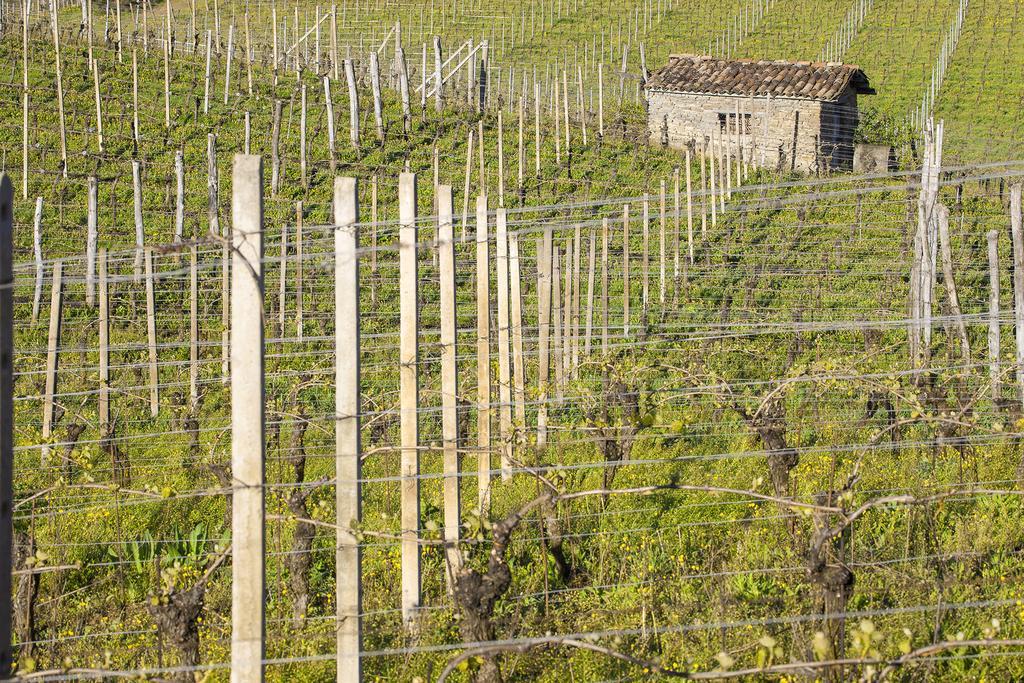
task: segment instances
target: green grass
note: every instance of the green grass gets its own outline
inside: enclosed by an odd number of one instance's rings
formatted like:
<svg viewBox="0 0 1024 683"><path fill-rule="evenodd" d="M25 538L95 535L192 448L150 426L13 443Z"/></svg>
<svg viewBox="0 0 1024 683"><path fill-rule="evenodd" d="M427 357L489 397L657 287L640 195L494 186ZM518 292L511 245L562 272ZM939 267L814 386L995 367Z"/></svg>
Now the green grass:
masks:
<svg viewBox="0 0 1024 683"><path fill-rule="evenodd" d="M971 4L959 46L947 74L943 90L937 105L937 116L944 118L952 147L967 159L1012 158L1020 154L1020 104L1024 91L1018 77L1024 64L1024 53L1017 39L1024 16L1024 5L1018 2L1011 3L984 1Z"/></svg>

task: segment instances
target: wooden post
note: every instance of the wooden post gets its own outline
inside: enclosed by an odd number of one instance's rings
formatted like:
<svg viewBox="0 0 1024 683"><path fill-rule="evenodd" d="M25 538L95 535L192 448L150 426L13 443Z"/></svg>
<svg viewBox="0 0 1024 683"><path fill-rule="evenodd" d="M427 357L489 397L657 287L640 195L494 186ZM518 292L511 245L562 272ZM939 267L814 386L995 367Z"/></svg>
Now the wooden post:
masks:
<svg viewBox="0 0 1024 683"><path fill-rule="evenodd" d="M623 337L628 339L630 332L630 235L630 208L629 204L623 204L623 240L622 257L623 289L622 302L623 310L622 314L623 328Z"/></svg>
<svg viewBox="0 0 1024 683"><path fill-rule="evenodd" d="M1016 345L1016 376L1024 399L1024 229L1022 229L1022 185L1018 183L1011 186L1010 193L1011 233L1012 237L1014 269L1013 273L1015 337Z"/></svg>
<svg viewBox="0 0 1024 683"><path fill-rule="evenodd" d="M14 475L14 320L13 217L13 185L5 172L0 179L0 556L3 560L0 564L0 677L9 678L13 667L12 628L12 578L14 551L13 545Z"/></svg>
<svg viewBox="0 0 1024 683"><path fill-rule="evenodd" d="M573 293L570 313L571 317L571 342L570 346L572 355L570 366L574 376L579 363L579 347L581 284L581 264L582 236L581 227L578 223L574 228L573 241L573 262L572 273Z"/></svg>
<svg viewBox="0 0 1024 683"><path fill-rule="evenodd" d="M800 114L797 110L794 114L794 122L791 152L790 167L790 173L794 172L796 168L797 146L799 135Z"/></svg>
<svg viewBox="0 0 1024 683"><path fill-rule="evenodd" d="M98 241L98 195L97 180L95 176L90 176L88 180L88 214L87 218L86 271L86 303L91 308L95 307L95 294L96 260Z"/></svg>
<svg viewBox="0 0 1024 683"><path fill-rule="evenodd" d="M323 80L327 121L328 143L328 147L330 162L330 167L332 175L336 172L337 167L336 152L336 137L334 111L330 85L330 78L324 75Z"/></svg>
<svg viewBox="0 0 1024 683"><path fill-rule="evenodd" d="M960 337L962 357L965 364L970 364L970 348L966 325L962 314L953 271L952 254L949 232L949 212L946 206L939 204L936 208L938 224L938 233L943 269L943 276L949 302L950 310L958 329Z"/></svg>
<svg viewBox="0 0 1024 683"><path fill-rule="evenodd" d="M564 118L564 123L565 147L567 163L571 166L571 150L570 139L571 127L569 121L569 97L567 85L567 74L563 68L562 75L562 107ZM557 87L557 77L556 79L556 89Z"/></svg>
<svg viewBox="0 0 1024 683"><path fill-rule="evenodd" d="M199 372L199 348L198 295L198 246L193 243L190 247L190 300L189 317L190 323L189 327L190 353L189 377L190 397L190 408L195 409L198 405L199 392L198 388Z"/></svg>
<svg viewBox="0 0 1024 683"><path fill-rule="evenodd" d="M379 66L378 59L376 51L370 51L370 67L371 87L373 98L374 116L378 141L383 143L384 137L383 106L381 92Z"/></svg>
<svg viewBox="0 0 1024 683"><path fill-rule="evenodd" d="M133 159L132 164L133 188L133 200L135 231L135 239L136 247L134 272L137 278L141 270L141 260L144 244L143 203L143 198L141 176L141 163Z"/></svg>
<svg viewBox="0 0 1024 683"><path fill-rule="evenodd" d="M536 258L538 275L538 380L537 449L545 448L547 439L547 403L549 394L550 358L549 344L552 303L552 255L553 227L545 226L542 240L537 241L541 248Z"/></svg>
<svg viewBox="0 0 1024 683"><path fill-rule="evenodd" d="M97 320L98 334L98 354L99 358L98 371L99 381L97 401L101 443L107 443L111 433L110 410L110 375L109 352L109 308L107 270L107 252L104 248L99 250L98 259L99 278L98 295L98 316Z"/></svg>
<svg viewBox="0 0 1024 683"><path fill-rule="evenodd" d="M587 305L584 326L585 324L585 332L583 354L588 357L591 352L591 348L595 287L596 235L594 229L590 229L589 238L588 261L587 300Z"/></svg>
<svg viewBox="0 0 1024 683"><path fill-rule="evenodd" d="M469 218L470 182L471 184L474 131L470 128L467 138L466 169L464 179L464 185L463 208L460 235L461 242L466 243Z"/></svg>
<svg viewBox="0 0 1024 683"><path fill-rule="evenodd" d="M477 313L477 442L478 464L478 506L485 515L489 507L490 483L491 390L490 361L490 286L487 202L487 195L479 195L476 204L476 291Z"/></svg>
<svg viewBox="0 0 1024 683"><path fill-rule="evenodd" d="M443 112L443 90L442 67L442 55L441 40L439 36L434 36L434 55L435 59L434 74L435 111L439 114ZM424 85L424 91L426 90Z"/></svg>
<svg viewBox="0 0 1024 683"><path fill-rule="evenodd" d="M516 435L516 445L522 445L525 441L526 416L525 361L523 343L523 321L519 237L518 233L512 233L509 237L510 303L512 334L512 348Z"/></svg>
<svg viewBox="0 0 1024 683"><path fill-rule="evenodd" d="M407 137L411 131L411 121L412 117L409 86L409 79L408 70L403 50L400 47L396 49L395 59L399 75L399 90L403 114L404 133Z"/></svg>
<svg viewBox="0 0 1024 683"><path fill-rule="evenodd" d="M694 260L693 231L693 207L691 157L690 147L686 147L686 169L685 173L686 179L687 211L687 234L688 262L692 264Z"/></svg>
<svg viewBox="0 0 1024 683"><path fill-rule="evenodd" d="M441 391L442 409L444 538L446 562L446 578L449 593L453 592L456 574L461 565L461 553L458 547L461 518L460 498L461 484L460 474L458 394L456 285L453 217L454 213L452 186L438 185L438 237L440 292Z"/></svg>
<svg viewBox="0 0 1024 683"><path fill-rule="evenodd" d="M243 154L250 154L250 143L252 140L252 134L253 130L252 123L252 118L247 110L245 117L245 122L243 130L244 130L245 136L243 144Z"/></svg>
<svg viewBox="0 0 1024 683"><path fill-rule="evenodd" d="M229 103L231 72L234 48L233 39L234 41L234 24L229 24L228 42L226 68L224 91L224 106Z"/></svg>
<svg viewBox="0 0 1024 683"><path fill-rule="evenodd" d="M330 29L331 31L330 46L331 55L330 56L333 73L333 78L336 82L340 77L339 69L338 40L337 8L336 4L332 4L331 13L331 22Z"/></svg>
<svg viewBox="0 0 1024 683"><path fill-rule="evenodd" d="M659 189L659 251L660 255L659 264L659 303L663 314L665 310L667 286L667 256L666 252L667 246L666 239L667 225L666 202L666 181L661 178Z"/></svg>
<svg viewBox="0 0 1024 683"><path fill-rule="evenodd" d="M259 156L235 155L232 182L232 237L231 328L233 332L230 353L231 359L232 476L234 483L232 494L232 613L231 680L237 683L262 680L265 632L264 613L265 546L264 537L264 476L265 472L263 330L263 215L262 160Z"/></svg>
<svg viewBox="0 0 1024 683"><path fill-rule="evenodd" d="M221 366L222 382L226 383L229 378L230 365L231 315L231 298L229 292L231 277L231 270L234 260L229 257L232 249L225 239L222 247L221 264ZM216 151L217 137L213 134L208 134L207 148L208 158L208 230L212 236L221 237L221 229L219 221L219 176Z"/></svg>
<svg viewBox="0 0 1024 683"><path fill-rule="evenodd" d="M206 36L206 51L204 87L204 101L203 110L204 114L208 114L209 110L210 95L212 84L211 76L212 58L212 32L207 29ZM135 59L135 52L133 48L133 68L136 68ZM137 84L137 68L135 72Z"/></svg>
<svg viewBox="0 0 1024 683"><path fill-rule="evenodd" d="M478 177L479 187L480 194L487 194L486 171L484 156L485 150L484 125L484 121L482 117L477 121L478 129L478 145L479 173Z"/></svg>
<svg viewBox="0 0 1024 683"><path fill-rule="evenodd" d="M49 449L45 442L52 436L52 427L54 415L54 398L56 390L61 332L63 295L62 282L62 261L54 261L53 267L49 317L45 387L44 392L44 402L41 433L44 444L41 451L41 462L45 465L48 459Z"/></svg>
<svg viewBox="0 0 1024 683"><path fill-rule="evenodd" d="M345 71L347 83L349 100L350 140L354 148L358 150L360 143L360 138L358 97L353 64L352 59L345 59Z"/></svg>
<svg viewBox="0 0 1024 683"><path fill-rule="evenodd" d="M140 133L138 125L138 52L133 44L131 50L131 85L132 107L132 136L135 142L135 147L137 151Z"/></svg>
<svg viewBox="0 0 1024 683"><path fill-rule="evenodd" d="M295 249L296 262L295 267L295 304L296 336L298 341L302 341L304 329L304 274L303 259L304 237L303 233L304 205L301 200L296 202Z"/></svg>
<svg viewBox="0 0 1024 683"><path fill-rule="evenodd" d="M505 179L504 148L503 119L502 110L500 107L497 112L497 151L498 173L498 195L499 207L504 208L505 204L504 197Z"/></svg>
<svg viewBox="0 0 1024 683"><path fill-rule="evenodd" d="M717 204L716 185L715 152L713 146L709 150L708 156L707 154L710 185L709 193L711 213L711 225L713 229L717 227Z"/></svg>
<svg viewBox="0 0 1024 683"><path fill-rule="evenodd" d="M518 111L517 142L518 143L517 154L518 161L517 168L517 194L521 207L525 202L525 187L524 183L525 169L525 151L524 128L525 104L525 75L523 92L520 95L518 103Z"/></svg>
<svg viewBox="0 0 1024 683"><path fill-rule="evenodd" d="M278 61L281 56L281 50L278 45L278 6L272 3L270 5L270 25L271 29L270 52L271 52L270 61L271 70L273 73L273 84L278 86ZM207 45L209 48L209 41Z"/></svg>
<svg viewBox="0 0 1024 683"><path fill-rule="evenodd" d="M553 138L555 143L555 155L556 167L561 167L561 141L562 137L561 128L561 117L559 97L560 95L560 85L556 74L553 80L553 115L555 125Z"/></svg>
<svg viewBox="0 0 1024 683"><path fill-rule="evenodd" d="M216 134L209 133L207 143L208 169L208 180L207 184L208 194L208 227L210 234L217 237L221 236L219 221L219 186L216 150Z"/></svg>
<svg viewBox="0 0 1024 683"><path fill-rule="evenodd" d="M175 242L181 242L183 238L185 205L184 196L185 188L184 167L183 150L175 150L176 201L174 239Z"/></svg>
<svg viewBox="0 0 1024 683"><path fill-rule="evenodd" d="M551 353L554 375L555 400L560 403L564 398L564 362L562 308L562 250L556 245L553 252L551 262L552 266L551 273L552 290L551 303L552 310L551 317L552 336L551 341Z"/></svg>
<svg viewBox="0 0 1024 683"><path fill-rule="evenodd" d="M93 76L96 119L96 129L98 150L101 155L104 153L104 145L102 115L102 109L100 91L100 82L98 61L92 58L91 69Z"/></svg>
<svg viewBox="0 0 1024 683"><path fill-rule="evenodd" d="M306 85L302 84L300 90L300 174L301 184L304 189L308 189L307 153L306 114Z"/></svg>
<svg viewBox="0 0 1024 683"><path fill-rule="evenodd" d="M401 577L401 604L403 621L409 626L412 622L420 605L421 590L419 530L420 512L419 502L418 399L418 325L417 200L416 173L401 173L399 181L399 210L400 216L399 243L400 291L400 359L401 505Z"/></svg>
<svg viewBox="0 0 1024 683"><path fill-rule="evenodd" d="M579 115L582 140L583 145L587 147L588 141L586 122L586 110L584 102L584 93L582 73L582 65L577 63L577 107Z"/></svg>
<svg viewBox="0 0 1024 683"><path fill-rule="evenodd" d="M507 233L507 216L505 208L498 208L496 215L496 227L497 315L499 376L499 430L501 447L500 458L503 481L509 479L512 460L512 390L511 379L510 336L508 238Z"/></svg>
<svg viewBox="0 0 1024 683"><path fill-rule="evenodd" d="M166 38L163 42L163 62L164 84L164 98L165 130L169 130L171 125L170 102L170 32L168 31ZM229 54L228 67L228 74L230 74L230 56ZM168 13L171 11L169 3L166 5ZM225 104L227 104L227 92L225 92ZM227 89L227 80L225 88Z"/></svg>
<svg viewBox="0 0 1024 683"><path fill-rule="evenodd" d="M252 98L253 91L252 50L248 5L246 5L243 16L244 40L244 50L247 79L247 95ZM193 10L196 3L192 3ZM318 61L318 69L319 67L319 59Z"/></svg>
<svg viewBox="0 0 1024 683"><path fill-rule="evenodd" d="M705 170L706 166L705 162L707 156L705 147L700 154L700 193L701 215L701 238L704 242L707 238L707 207L708 187Z"/></svg>
<svg viewBox="0 0 1024 683"><path fill-rule="evenodd" d="M51 15L55 53L54 67L56 79L58 112L62 175L65 180L68 176L68 166L67 143L63 88L62 81L62 71L60 55L59 28L58 16L56 3L51 3Z"/></svg>
<svg viewBox="0 0 1024 683"><path fill-rule="evenodd" d="M534 128L535 176L539 179L541 175L541 139L540 116L540 86L535 77L534 84Z"/></svg>
<svg viewBox="0 0 1024 683"><path fill-rule="evenodd" d="M280 139L281 122L283 103L280 99L274 100L274 106L272 124L271 147L271 159L272 163L271 176L271 193L275 197L280 189L281 171Z"/></svg>
<svg viewBox="0 0 1024 683"><path fill-rule="evenodd" d="M993 403L998 407L1001 400L1000 361L1000 286L999 277L998 246L999 230L992 230L987 233L989 276L988 346L990 382Z"/></svg>
<svg viewBox="0 0 1024 683"><path fill-rule="evenodd" d="M727 199L731 199L731 187L730 182L727 176L727 171L732 168L727 156L725 142L722 132L719 132L718 139L718 147L719 197L719 211L724 214L725 210L725 203Z"/></svg>
<svg viewBox="0 0 1024 683"><path fill-rule="evenodd" d="M36 201L33 226L33 254L35 266L35 280L31 321L34 328L38 320L41 304L42 288L44 276L44 270L42 254L42 231L41 224L43 204L43 197L37 197Z"/></svg>
<svg viewBox="0 0 1024 683"><path fill-rule="evenodd" d="M645 193L642 206L642 314L645 322L649 311L649 222L649 195Z"/></svg>
<svg viewBox="0 0 1024 683"><path fill-rule="evenodd" d="M377 295L378 260L377 257L378 233L378 177L375 173L371 178L371 239L370 250L371 290L371 302L376 307Z"/></svg>
<svg viewBox="0 0 1024 683"><path fill-rule="evenodd" d="M153 271L153 255L151 249L145 249L145 278L147 322L147 345L148 349L150 396L150 409L151 417L157 417L159 410L159 395L158 362L155 312L154 276Z"/></svg>
<svg viewBox="0 0 1024 683"><path fill-rule="evenodd" d="M278 322L277 327L279 336L283 338L285 334L287 301L288 243L288 226L285 221L281 227L279 265L278 298Z"/></svg>
<svg viewBox="0 0 1024 683"><path fill-rule="evenodd" d="M609 307L609 265L608 261L609 257L609 222L608 218L602 218L602 277L601 300L602 322L602 354L607 355L609 348L609 320L610 316Z"/></svg>
<svg viewBox="0 0 1024 683"><path fill-rule="evenodd" d="M358 683L362 680L361 654L362 646L362 613L361 546L351 528L361 521L360 371L359 234L358 179L349 177L334 180L335 314L335 446L337 547L336 556L336 594L337 614L336 635L337 657L337 682Z"/></svg>
<svg viewBox="0 0 1024 683"><path fill-rule="evenodd" d="M730 130L731 134L731 150L735 158L735 181L734 185L737 189L742 185L743 177L742 135L741 120L740 101L736 100L734 105L735 111L733 125Z"/></svg>

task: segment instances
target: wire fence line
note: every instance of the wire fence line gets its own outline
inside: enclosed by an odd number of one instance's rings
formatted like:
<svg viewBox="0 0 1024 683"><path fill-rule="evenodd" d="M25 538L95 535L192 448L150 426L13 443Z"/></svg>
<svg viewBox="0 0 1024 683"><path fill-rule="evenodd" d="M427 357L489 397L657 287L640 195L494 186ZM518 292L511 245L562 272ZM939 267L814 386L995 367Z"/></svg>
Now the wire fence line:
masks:
<svg viewBox="0 0 1024 683"><path fill-rule="evenodd" d="M1018 320L1014 306L993 309L986 234L996 230L997 255L1013 252L1005 198L995 184L966 196L957 188L982 176L1017 182L1017 163L950 174L939 193L951 208L951 261L961 309L936 311L930 363L916 366L905 349L917 315L907 309L918 217L906 213L921 184L898 177L739 188L704 236L695 210L692 259L684 199L676 216L654 194L512 212L478 203L463 243L451 201L425 217L414 212L415 175L402 177L406 212L396 221L361 221L358 186L349 183L332 207L350 217L329 225L276 227L258 220L263 252L246 261L239 215L230 220L235 248L216 242L147 249L140 275L133 245L45 262L40 311L34 323L36 261L13 264L12 307L15 345L13 455L19 474L13 508L17 545L40 559L16 565L15 581L38 581L62 594L103 573L130 598L143 586L166 606L198 585L218 607L202 611L202 650L171 638L160 609L152 612L158 628L74 631L50 638L18 633L19 646L50 662L79 636L111 645L137 634L136 654L165 641L189 665L159 669L168 673L221 669L239 649L225 587L259 576L264 586L233 606L258 610L266 628L250 665L258 669L328 662L357 675L353 655L373 670L398 671L374 660L492 646L517 651L526 666L543 623L498 622L515 637L475 639L464 633L443 643L394 648L409 632L468 609L447 587L480 571L474 548L503 547L491 524L534 504L509 542L515 554L571 547L568 563L587 580L515 581L500 600L550 614L584 605L589 595L651 589L712 591L724 581L741 595L769 575L808 572L807 566L751 556L749 565L715 568L708 553L735 537L802 528L805 509L847 526L903 524L940 506L975 521L997 501L1015 498L1020 402L1011 334ZM957 553L852 543L839 561L871 597L895 565L922 582L897 610L805 607L793 620L818 624L940 609L924 587L928 561L950 564L992 557L984 547ZM240 392L237 318L244 305L236 278L257 282L258 367L258 389ZM901 457L932 459L933 475L882 489L872 470ZM607 622L632 624L562 635L600 640L676 631L637 622L626 608ZM648 575L647 563L671 553L680 533L706 539L708 550L686 552L677 575ZM246 506L240 493L257 494L258 563L244 563ZM247 424L232 412L239 403L266 411L253 423L262 445L229 455ZM339 547L359 550L362 573L333 570L324 580L309 579L312 566L329 566ZM621 569L588 564L583 550L637 545ZM138 515L168 516L157 536L117 531ZM755 619L708 621L729 632L782 623L759 614ZM115 660L89 671L41 670L40 677L120 675ZM998 614L1012 599L991 597L962 607L976 615ZM363 640L336 642L342 619L363 623ZM286 656L285 624L316 651ZM1016 292L1009 266L996 262L997 288ZM364 589L361 605L330 594L347 587ZM956 350L958 324L969 329L970 355ZM821 493L858 479L841 503ZM256 462L257 480L242 479L238 457ZM252 175L234 181L235 191L263 191ZM358 364L355 384L336 380L345 363ZM411 405L401 375L414 371L417 393ZM337 430L354 419L361 423L346 445ZM359 344L338 350L341 333L357 331ZM74 520L111 520L84 531L68 525ZM357 317L338 320L343 296ZM988 344L993 327L1003 335L993 355ZM350 514L329 493L346 490ZM778 466L781 456L819 468ZM401 418L415 414L415 441ZM358 402L353 410L334 405L345 396ZM236 211L256 211L261 203L247 200ZM415 581L401 572L415 558ZM411 262L418 290L409 295Z"/></svg>

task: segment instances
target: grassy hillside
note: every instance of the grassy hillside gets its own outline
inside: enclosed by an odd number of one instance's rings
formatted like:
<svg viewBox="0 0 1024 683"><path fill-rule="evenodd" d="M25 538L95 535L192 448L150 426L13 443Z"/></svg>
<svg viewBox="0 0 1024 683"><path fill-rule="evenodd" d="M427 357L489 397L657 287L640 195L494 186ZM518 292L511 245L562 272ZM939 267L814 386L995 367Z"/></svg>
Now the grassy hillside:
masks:
<svg viewBox="0 0 1024 683"><path fill-rule="evenodd" d="M611 105L603 141L590 118L586 145L574 110L568 155L550 112L542 113L541 173L534 172L532 107L526 110L524 200L517 195L517 117L503 113L505 201L522 256L527 433L533 434L541 408L548 410L549 446L518 446L514 477L495 477L491 511L475 511L478 460L474 197L485 188L494 209L498 188L497 114L484 115L484 179L473 152L468 225L462 222L467 135L479 118L452 100L442 114L415 105L408 137L395 91L386 90L384 144L377 143L370 94L360 89L360 150L348 144L348 93L333 83L337 173L361 178L363 450L364 646L367 680L436 680L446 663L464 649L466 616L447 598L438 528L443 524L438 267L432 251L433 220L424 220L420 235L420 407L424 609L415 638L403 629L399 607L399 508L397 175L406 168L420 173L420 215L432 216L435 148L440 182L454 185L458 241L456 258L464 548L470 563L483 572L497 522L552 488L563 497L529 509L505 552L511 583L495 600L492 638L516 640L521 648L500 658L507 680L630 680L656 665L683 672L850 658L827 673L836 680L852 679L931 642L946 643L938 656L921 655L902 674L937 680L1012 680L1024 674L1015 650L949 645L953 639L1017 640L1024 636L1021 596L1020 405L1014 378L1008 224L1004 179L944 186L941 200L951 209L951 262L968 326L969 358L963 358L944 276L938 280L930 370L922 372L908 361L906 317L917 195L908 178L807 180L754 172L712 220L705 198L695 192L693 261L689 263L685 193L675 216L672 173L683 157L645 145L640 107ZM87 47L62 34L70 173L61 178L51 39L42 32L31 41L29 201L17 202L16 526L20 545L36 547L18 566L40 569L33 646L19 651L21 671L75 668L127 671L173 668L183 661L170 629L158 628L153 609L208 579L197 621L200 664L210 680L227 680L230 632L230 567L208 568L227 546L231 395L222 373L222 247L207 235L206 134L217 133L221 220L228 225L231 155L244 147L244 112L251 112L251 148L268 162L274 100L281 100L282 190L266 200L267 614L269 677L274 680L330 680L334 665L334 296L329 157L322 81L313 73L273 75L263 63L254 65L251 96L244 71L236 71L224 105L224 57L219 57L209 115L202 112L204 60L181 52L171 60L171 129L164 129L163 67L156 41L140 60L141 144L132 139L131 57L98 46L105 147L99 150ZM596 244L592 342L557 393L544 397L539 382L538 239L549 227L562 262L578 228L583 254ZM944 7L921 0L917 9L880 1L855 49L893 112L911 104L930 59L922 49L919 74L905 66L908 32L948 24ZM142 160L146 243L165 246L174 238L174 150L185 150L185 237L196 241L197 363L190 358L191 271L187 249L160 251L154 256L159 415L150 417L145 288L136 280L131 159ZM101 433L98 312L85 304L86 182L98 176L100 245L109 251L112 433ZM55 433L45 461L41 434L51 273L54 258L65 258L65 295ZM522 51L540 61L617 24L616 5L582 4ZM999 230L1002 392L993 397L986 353L989 286L985 234ZM826 37L773 16L748 41L753 50L815 49ZM651 62L680 35L698 45L717 32L715 23L679 6L662 18L666 39L649 44ZM19 189L21 129L16 87L0 104L0 146ZM31 198L43 195L43 303L39 321L32 322ZM599 645L639 658L639 664L553 643L530 649L521 639L588 632ZM581 314L562 330L584 332L590 275L585 257L579 274L559 281L580 292ZM299 173L301 85L306 85L308 188ZM661 304L660 183L668 187L665 232L666 301ZM0 51L18 81L21 42L7 34ZM644 196L648 191L648 298L644 302ZM303 259L296 253L296 201L304 201ZM891 27L889 40L868 47L870 21ZM466 681L487 662L472 658L454 677ZM819 2L814 16L841 17L843 7ZM749 676L792 681L792 672L773 669ZM401 4L407 36L418 30L409 6ZM495 9L482 2L463 9L467 18ZM501 442L496 430L488 445L494 468ZM672 269L677 239L683 255L678 281ZM371 221L373 176L377 176L377 223ZM600 244L606 220L610 233L607 260ZM1014 165L993 172L1012 180ZM198 398L189 397L194 366ZM629 243L622 222L629 203Z"/></svg>
<svg viewBox="0 0 1024 683"><path fill-rule="evenodd" d="M983 1L972 4L957 52L946 78L944 89L938 104L937 115L945 118L956 149L962 149L964 158L972 159L993 158L1012 158L1020 155L1020 104L1024 89L1018 77L1024 64L1024 56L1018 39L1024 19L1024 4Z"/></svg>

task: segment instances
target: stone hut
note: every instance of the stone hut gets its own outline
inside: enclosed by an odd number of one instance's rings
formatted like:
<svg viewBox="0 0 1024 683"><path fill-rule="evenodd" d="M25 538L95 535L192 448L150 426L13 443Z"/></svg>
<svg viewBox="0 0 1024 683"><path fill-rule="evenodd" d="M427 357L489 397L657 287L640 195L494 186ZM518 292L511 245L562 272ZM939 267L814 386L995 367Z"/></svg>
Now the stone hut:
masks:
<svg viewBox="0 0 1024 683"><path fill-rule="evenodd" d="M758 166L807 172L851 168L853 159L853 136L858 120L858 94L874 94L865 74L858 66L845 64L777 61L730 60L706 56L672 55L666 65L651 75L646 86L650 143L681 149L692 143L699 152L706 145L724 144L728 150L742 149L745 159Z"/></svg>

